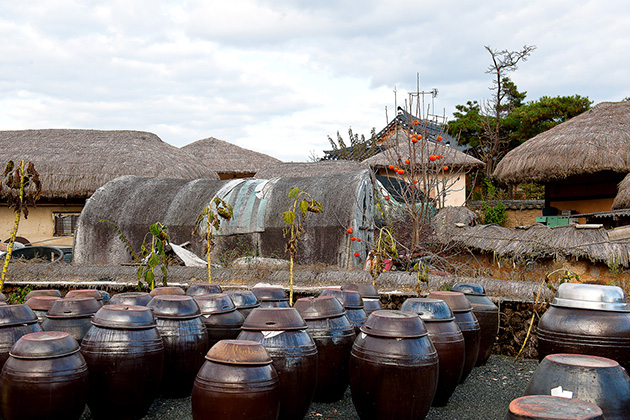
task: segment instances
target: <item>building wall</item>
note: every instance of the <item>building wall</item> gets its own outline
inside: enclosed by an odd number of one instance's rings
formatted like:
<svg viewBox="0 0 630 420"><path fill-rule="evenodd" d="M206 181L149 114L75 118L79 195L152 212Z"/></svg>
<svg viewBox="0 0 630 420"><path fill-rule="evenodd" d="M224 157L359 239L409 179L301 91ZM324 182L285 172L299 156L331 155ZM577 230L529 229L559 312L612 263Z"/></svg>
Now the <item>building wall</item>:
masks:
<svg viewBox="0 0 630 420"><path fill-rule="evenodd" d="M552 198L549 202L550 207L554 207L561 211L564 210L573 210L579 213L589 213L605 211L611 211L614 198L601 198L599 199L589 199L569 201L568 200L558 201L553 201Z"/></svg>
<svg viewBox="0 0 630 420"><path fill-rule="evenodd" d="M461 172L450 173L450 171L442 174L438 174L438 179L435 183L439 186L436 188L442 188L446 187L447 191L444 199L443 207L454 206L463 206L466 201L466 174ZM393 172L383 168L379 168L378 173L379 175L391 177ZM402 175L406 182L410 182L408 175ZM435 188L430 194L431 198L436 196ZM397 174L396 177L400 177Z"/></svg>
<svg viewBox="0 0 630 420"><path fill-rule="evenodd" d="M506 221L503 226L509 228L513 228L517 226L527 226L532 225L536 223L536 217L541 216L543 212L539 209L534 209L520 210L506 209Z"/></svg>
<svg viewBox="0 0 630 420"><path fill-rule="evenodd" d="M71 206L55 205L41 205L37 207L29 208L29 215L27 219L21 216L17 235L26 239L31 243L41 242L41 245L73 245L73 236L54 236L54 220L53 213L80 213L83 206L77 205ZM15 214L12 210L5 206L0 206L0 241L4 242L9 239L15 222Z"/></svg>

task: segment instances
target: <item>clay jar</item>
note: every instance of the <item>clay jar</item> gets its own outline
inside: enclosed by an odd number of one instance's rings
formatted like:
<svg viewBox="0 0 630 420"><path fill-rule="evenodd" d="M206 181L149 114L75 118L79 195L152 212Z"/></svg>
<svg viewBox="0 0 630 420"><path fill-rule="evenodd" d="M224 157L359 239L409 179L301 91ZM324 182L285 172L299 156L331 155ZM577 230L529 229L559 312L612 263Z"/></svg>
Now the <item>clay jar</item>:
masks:
<svg viewBox="0 0 630 420"><path fill-rule="evenodd" d="M517 398L510 403L505 420L605 420L602 410L595 404L577 399L572 399L543 395L536 395Z"/></svg>
<svg viewBox="0 0 630 420"><path fill-rule="evenodd" d="M463 383L474 367L476 363L479 351L480 341L480 328L479 323L472 311L472 307L466 298L463 293L446 291L433 291L426 297L445 301L449 306L454 314L456 323L460 329L463 335L465 343L465 356L464 367L460 379L460 383Z"/></svg>
<svg viewBox="0 0 630 420"><path fill-rule="evenodd" d="M145 306L151 301L153 297L149 293L145 292L128 292L124 293L120 293L113 296L110 300L109 304L116 305L136 305Z"/></svg>
<svg viewBox="0 0 630 420"><path fill-rule="evenodd" d="M27 300L33 297L44 296L53 296L61 298L62 296L61 292L59 290L55 289L35 289L37 290L32 290L25 296L25 300Z"/></svg>
<svg viewBox="0 0 630 420"><path fill-rule="evenodd" d="M14 346L0 376L0 403L4 420L59 419L79 419L84 411L89 380L86 362L79 352L79 344L68 333L53 331L55 332L38 332L27 334L21 337Z"/></svg>
<svg viewBox="0 0 630 420"><path fill-rule="evenodd" d="M41 325L44 331L61 331L66 332L72 336L80 345L83 338L92 325L91 323L93 315L103 306L91 297L71 297L57 300L53 303L44 320Z"/></svg>
<svg viewBox="0 0 630 420"><path fill-rule="evenodd" d="M103 296L100 291L93 289L79 289L77 290L72 290L67 293L64 298L90 297L95 299L102 307L104 303Z"/></svg>
<svg viewBox="0 0 630 420"><path fill-rule="evenodd" d="M360 295L357 291L349 290L343 290L339 288L331 287L327 287L321 292L320 296L334 296L339 300L346 311L346 315L348 319L353 326L357 335L360 333L360 328L366 320L367 316L364 307L363 301Z"/></svg>
<svg viewBox="0 0 630 420"><path fill-rule="evenodd" d="M472 306L472 310L480 325L480 347L478 357L476 362L476 366L481 366L485 364L491 355L494 344L496 342L499 324L499 308L486 296L485 289L479 284L456 283L452 286L451 291L463 293Z"/></svg>
<svg viewBox="0 0 630 420"><path fill-rule="evenodd" d="M308 332L315 342L317 347L318 366L317 377L317 384L314 396L314 401L321 402L331 402L341 400L349 383L349 363L350 353L355 337L354 329L345 315L345 312L340 302L332 296L322 296L315 298L302 298L297 300L294 307L300 314L306 323Z"/></svg>
<svg viewBox="0 0 630 420"><path fill-rule="evenodd" d="M277 308L255 308L245 321L238 339L255 341L262 343L273 360L272 364L279 377L280 407L279 420L285 420L302 419L306 414L312 401L316 385L317 369L317 346L306 330L307 326L297 311L293 308Z"/></svg>
<svg viewBox="0 0 630 420"><path fill-rule="evenodd" d="M193 420L277 420L280 404L280 397L278 387L279 380L276 372L272 365L272 360L262 344L258 342L239 340L222 340L212 347L205 357L205 362L196 377L192 393L192 414Z"/></svg>
<svg viewBox="0 0 630 420"><path fill-rule="evenodd" d="M424 419L429 410L435 394L438 378L438 356L422 320L415 313L399 311L382 310L372 313L364 325L352 348L350 363L350 386L353 403L361 420L394 419Z"/></svg>
<svg viewBox="0 0 630 420"><path fill-rule="evenodd" d="M558 353L588 354L613 359L626 369L630 369L630 307L625 301L625 294L620 287L586 284L564 283L558 287L556 296L550 307L543 315L538 324L538 353L541 360L547 355Z"/></svg>
<svg viewBox="0 0 630 420"><path fill-rule="evenodd" d="M601 408L606 420L624 420L630 418L630 378L625 370L615 360L595 356L560 353L546 356L530 379L524 393L526 395L550 395L552 389L562 385L562 390L573 392L572 398L592 402Z"/></svg>
<svg viewBox="0 0 630 420"><path fill-rule="evenodd" d="M233 302L227 294L219 293L220 294L204 295L193 297L201 311L201 320L207 330L208 338L208 349L221 340L228 339L236 339L241 331L241 327L245 319L241 313L237 311Z"/></svg>
<svg viewBox="0 0 630 420"><path fill-rule="evenodd" d="M61 299L61 297L53 296L35 296L30 298L24 303L31 308L36 315L40 324L46 319L46 315L53 303L57 300Z"/></svg>
<svg viewBox="0 0 630 420"><path fill-rule="evenodd" d="M157 328L164 343L164 365L161 389L162 394L167 397L184 397L190 395L197 372L203 363L205 354L208 350L208 335L205 327L200 318L201 312L197 304L191 296L171 295L161 295L153 298L148 307L152 309L157 321Z"/></svg>
<svg viewBox="0 0 630 420"><path fill-rule="evenodd" d="M260 307L260 304L257 297L252 291L248 290L228 290L224 292L232 299L232 300L235 305L237 310L246 318L255 308Z"/></svg>
<svg viewBox="0 0 630 420"><path fill-rule="evenodd" d="M29 333L38 332L42 330L38 322L37 317L30 307L24 304L18 305L4 305L0 306L0 366L4 365L9 356L9 353L14 344L24 335Z"/></svg>
<svg viewBox="0 0 630 420"><path fill-rule="evenodd" d="M222 289L220 285L214 284L204 283L206 284L191 284L186 291L186 295L191 296L198 296L202 295L211 294L222 293Z"/></svg>
<svg viewBox="0 0 630 420"><path fill-rule="evenodd" d="M100 309L95 315L92 321L93 325L85 336L81 346L81 352L88 366L90 382L87 404L94 418L99 419L136 419L145 415L157 394L161 382L164 360L164 347L151 309L144 306L107 305Z"/></svg>
<svg viewBox="0 0 630 420"><path fill-rule="evenodd" d="M164 286L160 287L157 287L150 291L150 295L153 297L161 295L184 295L186 294L183 288L176 286Z"/></svg>
<svg viewBox="0 0 630 420"><path fill-rule="evenodd" d="M351 290L359 292L360 295L363 301L364 309L367 317L374 311L383 309L382 305L380 301L380 297L374 285L361 283L357 284L353 283L347 283L340 288L343 290Z"/></svg>
<svg viewBox="0 0 630 420"><path fill-rule="evenodd" d="M283 307L287 308L290 307L286 293L282 287L270 286L256 286L251 290L257 298L260 303L260 308Z"/></svg>
<svg viewBox="0 0 630 420"><path fill-rule="evenodd" d="M437 389L432 406L443 406L447 404L449 399L457 387L463 370L465 358L465 342L461 331L455 322L455 318L449 306L443 300L424 298L409 298L401 305L401 310L415 313L419 315L428 331L428 335L435 347L439 358L439 372Z"/></svg>

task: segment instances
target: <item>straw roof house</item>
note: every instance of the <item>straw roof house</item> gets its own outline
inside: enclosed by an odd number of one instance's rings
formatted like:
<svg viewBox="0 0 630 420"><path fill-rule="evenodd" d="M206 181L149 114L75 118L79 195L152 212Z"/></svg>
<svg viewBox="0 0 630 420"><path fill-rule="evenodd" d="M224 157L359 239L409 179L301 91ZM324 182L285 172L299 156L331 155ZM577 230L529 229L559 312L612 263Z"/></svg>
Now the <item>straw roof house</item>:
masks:
<svg viewBox="0 0 630 420"><path fill-rule="evenodd" d="M240 147L228 142L211 137L188 144L180 149L202 160L205 165L219 174L220 179L225 179L249 177L253 177L256 172L270 165L281 163L281 161L271 156Z"/></svg>
<svg viewBox="0 0 630 420"><path fill-rule="evenodd" d="M356 161L340 160L326 160L328 161L306 162L288 162L275 164L267 167L257 172L255 177L261 179L268 179L280 177L309 177L336 174L343 174L357 172L362 170L369 169L368 165Z"/></svg>

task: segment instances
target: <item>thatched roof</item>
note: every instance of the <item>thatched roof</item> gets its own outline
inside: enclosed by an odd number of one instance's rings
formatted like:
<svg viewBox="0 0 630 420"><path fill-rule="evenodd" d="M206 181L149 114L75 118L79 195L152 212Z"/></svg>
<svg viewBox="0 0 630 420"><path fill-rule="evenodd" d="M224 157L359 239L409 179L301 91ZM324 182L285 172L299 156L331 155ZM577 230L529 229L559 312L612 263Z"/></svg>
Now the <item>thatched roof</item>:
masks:
<svg viewBox="0 0 630 420"><path fill-rule="evenodd" d="M589 174L604 171L609 171L625 173L630 172L630 101L621 102L603 102L589 110L530 139L508 153L499 163L494 172L494 177L501 182L512 184L524 182L546 182L563 179L575 175Z"/></svg>
<svg viewBox="0 0 630 420"><path fill-rule="evenodd" d="M255 177L261 179L269 179L279 177L311 177L335 174L352 173L370 168L366 165L357 161L337 160L326 160L328 161L308 162L290 162L275 164L257 172Z"/></svg>
<svg viewBox="0 0 630 420"><path fill-rule="evenodd" d="M613 210L618 209L626 209L630 208L630 174L627 174L618 186L618 192L614 200L612 207Z"/></svg>
<svg viewBox="0 0 630 420"><path fill-rule="evenodd" d="M196 141L181 148L182 150L199 158L210 168L218 173L245 174L252 174L270 165L281 163L280 160L268 155L240 147L228 142L211 137Z"/></svg>
<svg viewBox="0 0 630 420"><path fill-rule="evenodd" d="M81 129L45 129L39 130L0 131L0 161L3 166L9 160L17 161L24 160L33 162L42 182L42 198L86 198L92 196L93 192L104 184L122 175L135 175L186 179L205 178L219 179L216 174L179 149L164 142L156 135L148 132L121 130L117 131L85 130Z"/></svg>

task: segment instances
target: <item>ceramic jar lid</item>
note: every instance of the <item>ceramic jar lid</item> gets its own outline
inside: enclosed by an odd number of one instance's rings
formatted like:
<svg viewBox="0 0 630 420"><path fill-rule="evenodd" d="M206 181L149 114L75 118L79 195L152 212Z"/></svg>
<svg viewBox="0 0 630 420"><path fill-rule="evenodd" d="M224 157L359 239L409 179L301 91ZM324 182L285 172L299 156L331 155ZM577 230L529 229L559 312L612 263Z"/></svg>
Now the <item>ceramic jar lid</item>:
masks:
<svg viewBox="0 0 630 420"><path fill-rule="evenodd" d="M217 294L196 296L194 298L200 309L202 314L206 315L209 314L216 314L232 312L236 310L236 307L229 295L222 293Z"/></svg>
<svg viewBox="0 0 630 420"><path fill-rule="evenodd" d="M23 335L15 344L12 348L9 354L13 357L19 359L46 359L67 356L75 353L79 351L79 345L77 341L66 332L54 331L44 331L40 332L36 332Z"/></svg>
<svg viewBox="0 0 630 420"><path fill-rule="evenodd" d="M147 305L153 312L156 318L161 319L193 319L201 315L201 310L195 301L191 296L181 295L159 295L154 297Z"/></svg>
<svg viewBox="0 0 630 420"><path fill-rule="evenodd" d="M455 319L452 311L448 304L444 301L439 299L425 298L408 298L402 305L400 309L404 311L412 312L418 314L422 320L426 322L439 321L452 321Z"/></svg>
<svg viewBox="0 0 630 420"><path fill-rule="evenodd" d="M286 293L283 288L279 287L269 286L260 286L252 288L252 291L259 301L281 301L288 300Z"/></svg>
<svg viewBox="0 0 630 420"><path fill-rule="evenodd" d="M46 315L49 318L55 319L60 318L79 318L93 316L102 306L97 300L92 297L71 297L69 298L59 299L54 302Z"/></svg>
<svg viewBox="0 0 630 420"><path fill-rule="evenodd" d="M116 294L112 296L109 303L117 305L136 305L145 306L151 301L153 297L149 293L145 292L128 292Z"/></svg>
<svg viewBox="0 0 630 420"><path fill-rule="evenodd" d="M241 308L245 309L258 307L260 304L257 297L252 291L248 290L228 290L224 292L230 296L237 308Z"/></svg>
<svg viewBox="0 0 630 420"><path fill-rule="evenodd" d="M211 294L222 293L222 289L220 285L214 284L209 284L194 284L190 285L186 291L186 295L191 296L198 296L202 295Z"/></svg>
<svg viewBox="0 0 630 420"><path fill-rule="evenodd" d="M47 296L44 295L40 296L35 296L28 299L25 303L27 305L33 310L48 311L56 300L60 300L62 297L54 296Z"/></svg>
<svg viewBox="0 0 630 420"><path fill-rule="evenodd" d="M65 298L88 297L94 298L96 300L102 303L103 299L103 295L98 290L92 289L80 289L78 290L72 290L68 292L65 296Z"/></svg>
<svg viewBox="0 0 630 420"><path fill-rule="evenodd" d="M220 363L236 365L266 365L271 364L272 360L264 346L259 342L244 340L221 340L212 347L205 356L207 360Z"/></svg>
<svg viewBox="0 0 630 420"><path fill-rule="evenodd" d="M460 283L456 283L451 287L451 291L456 292L464 293L466 295L485 296L486 294L485 290L483 286L479 284Z"/></svg>
<svg viewBox="0 0 630 420"><path fill-rule="evenodd" d="M464 294L459 292L445 291L435 291L430 293L427 297L430 298L442 300L446 302L454 313L458 313L472 311L472 307L469 301Z"/></svg>
<svg viewBox="0 0 630 420"><path fill-rule="evenodd" d="M255 308L245 320L242 326L242 330L265 331L289 331L304 330L308 327L299 313L293 308L284 308L275 307L271 308Z"/></svg>
<svg viewBox="0 0 630 420"><path fill-rule="evenodd" d="M0 301L2 302L6 302L6 297L1 291L0 293Z"/></svg>
<svg viewBox="0 0 630 420"><path fill-rule="evenodd" d="M337 288L330 287L325 289L321 292L320 296L333 296L337 298L342 304L344 308L349 309L360 309L364 308L364 304L360 294L356 291L350 290L344 290Z"/></svg>
<svg viewBox="0 0 630 420"><path fill-rule="evenodd" d="M156 323L155 318L151 309L145 306L127 305L107 305L98 310L92 320L92 324L100 327L118 329L143 329L155 327Z"/></svg>
<svg viewBox="0 0 630 420"><path fill-rule="evenodd" d="M630 307L626 301L625 294L622 288L615 286L598 285L592 284L564 283L559 286L552 305L559 307L599 310L605 311L630 312Z"/></svg>
<svg viewBox="0 0 630 420"><path fill-rule="evenodd" d="M417 314L411 312L392 310L379 310L372 313L360 328L363 333L374 336L393 338L415 338L425 336L428 332L423 322Z"/></svg>
<svg viewBox="0 0 630 420"><path fill-rule="evenodd" d="M366 298L379 299L380 297L377 290L374 285L370 284L356 283L347 283L340 288L343 290L351 290L359 292L359 293L362 298Z"/></svg>
<svg viewBox="0 0 630 420"><path fill-rule="evenodd" d="M25 299L27 300L31 298L31 297L42 296L51 296L62 297L62 295L60 291L56 289L38 289L36 290L32 290L26 295Z"/></svg>
<svg viewBox="0 0 630 420"><path fill-rule="evenodd" d="M313 320L331 318L342 316L345 314L344 309L339 300L332 296L320 296L315 298L311 297L301 298L295 302L294 307L300 314L304 320Z"/></svg>
<svg viewBox="0 0 630 420"><path fill-rule="evenodd" d="M30 307L25 304L19 304L17 305L4 305L0 306L0 328L5 327L23 324L32 324L37 322L37 317Z"/></svg>
<svg viewBox="0 0 630 420"><path fill-rule="evenodd" d="M152 290L151 289L150 295L153 297L160 295L184 295L186 294L184 290L180 287L174 286L164 286L160 287L157 287Z"/></svg>

